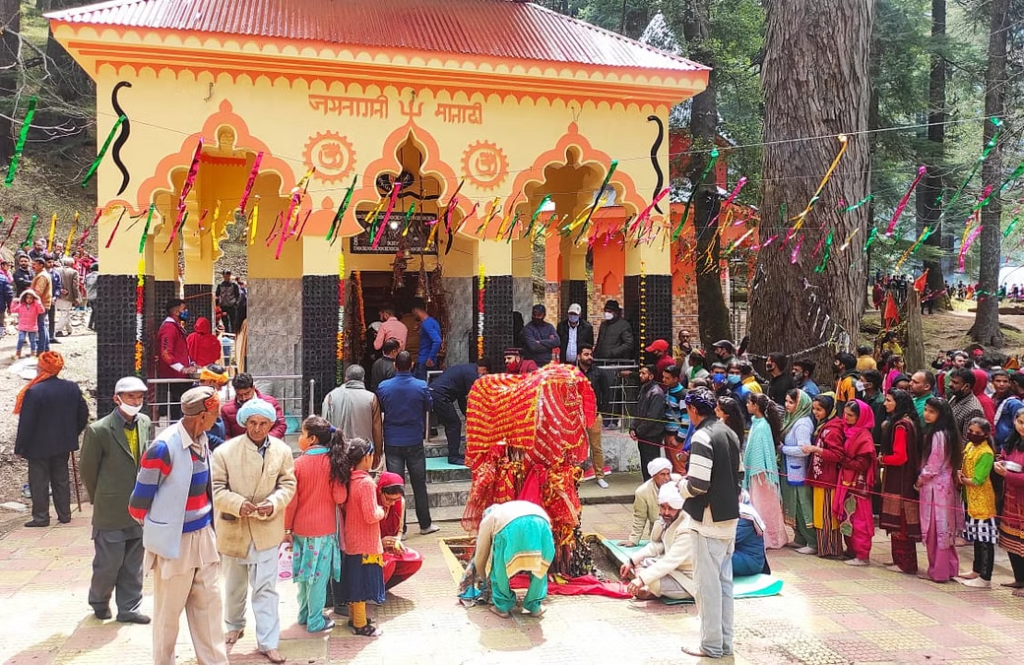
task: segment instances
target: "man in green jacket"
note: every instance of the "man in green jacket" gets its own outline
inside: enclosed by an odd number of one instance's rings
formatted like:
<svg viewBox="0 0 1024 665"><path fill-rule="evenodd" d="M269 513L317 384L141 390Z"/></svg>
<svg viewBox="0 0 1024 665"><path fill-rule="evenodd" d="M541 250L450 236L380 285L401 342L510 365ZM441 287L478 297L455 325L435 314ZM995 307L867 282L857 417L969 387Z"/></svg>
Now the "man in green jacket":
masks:
<svg viewBox="0 0 1024 665"><path fill-rule="evenodd" d="M116 589L117 621L124 623L149 624L151 619L139 612L142 600L144 548L142 527L128 514L128 502L134 488L141 458L149 443L151 420L140 412L147 392L146 384L136 377L127 377L116 382L114 399L117 408L85 429L80 458L82 480L93 504L93 538L95 551L91 584L88 600L97 618L103 620L112 618L109 603Z"/></svg>

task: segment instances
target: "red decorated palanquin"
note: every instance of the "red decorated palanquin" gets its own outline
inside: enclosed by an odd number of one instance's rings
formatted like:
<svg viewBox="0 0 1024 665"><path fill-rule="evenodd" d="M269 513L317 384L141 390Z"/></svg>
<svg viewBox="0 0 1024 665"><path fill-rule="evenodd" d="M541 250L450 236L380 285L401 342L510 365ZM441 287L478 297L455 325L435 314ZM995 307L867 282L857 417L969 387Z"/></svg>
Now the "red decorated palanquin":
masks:
<svg viewBox="0 0 1024 665"><path fill-rule="evenodd" d="M564 568L572 553L575 528L579 525L580 503L577 488L580 476L579 466L588 456L587 426L597 417L595 395L586 377L572 365L552 364L527 375L495 374L482 377L474 385L468 397L466 463L472 470L472 487L462 522L463 527L471 534L477 530L483 511L490 505L519 499L532 501L542 506L550 516L557 550L555 569Z"/></svg>

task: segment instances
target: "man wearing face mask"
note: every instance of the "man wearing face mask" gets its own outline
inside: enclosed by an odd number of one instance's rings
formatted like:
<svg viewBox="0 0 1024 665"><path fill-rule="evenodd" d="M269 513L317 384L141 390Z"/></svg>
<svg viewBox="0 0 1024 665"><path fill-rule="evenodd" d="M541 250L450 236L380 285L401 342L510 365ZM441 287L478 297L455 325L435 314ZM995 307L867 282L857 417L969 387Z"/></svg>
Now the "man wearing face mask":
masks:
<svg viewBox="0 0 1024 665"><path fill-rule="evenodd" d="M720 340L712 345L713 351L718 361L724 365L728 365L735 357L735 347L729 340Z"/></svg>
<svg viewBox="0 0 1024 665"><path fill-rule="evenodd" d="M558 324L556 332L561 344L560 351L562 362L571 364L576 362L579 354L579 349L585 346L593 347L595 341L593 326L587 321L582 318L582 307L578 304L574 303L569 306L567 319Z"/></svg>
<svg viewBox="0 0 1024 665"><path fill-rule="evenodd" d="M792 363L792 375L794 387L804 391L809 396L813 398L817 396L820 392L819 388L812 378L814 372L816 368L816 363L811 360L800 360Z"/></svg>
<svg viewBox="0 0 1024 665"><path fill-rule="evenodd" d="M732 396L731 387L727 380L726 367L723 363L715 362L711 368L711 374L712 388L717 396Z"/></svg>
<svg viewBox="0 0 1024 665"><path fill-rule="evenodd" d="M789 363L788 357L780 352L773 352L768 354L765 364L765 370L769 378L769 384L767 392L770 398L778 404L785 404L786 393L795 387L791 376L787 371Z"/></svg>
<svg viewBox="0 0 1024 665"><path fill-rule="evenodd" d="M182 299L172 299L167 302L165 309L167 317L162 323L157 334L158 354L157 377L163 379L175 379L184 380L191 379L198 369L189 357L186 334L182 323L188 319L188 308ZM169 405L161 406L161 415L167 413L169 407L171 420L176 420L181 417L180 404L181 396L192 386L189 382L179 381L168 384L167 388L169 396L166 400L162 399L165 393L158 391L158 400L162 402L167 401Z"/></svg>
<svg viewBox="0 0 1024 665"><path fill-rule="evenodd" d="M523 336L527 349L527 357L531 358L538 366L543 366L551 362L552 356L552 350L560 348L560 342L554 326L545 321L546 309L543 304L533 305L531 321L524 327Z"/></svg>
<svg viewBox="0 0 1024 665"><path fill-rule="evenodd" d="M983 407L974 394L974 387L976 379L972 371L965 368L954 369L950 374L949 381L947 387L948 401L958 428L962 436L966 437L968 425L973 418L985 418Z"/></svg>
<svg viewBox="0 0 1024 665"><path fill-rule="evenodd" d="M92 519L94 548L93 571L88 600L98 620L111 619L110 598L116 591L117 621L123 623L149 624L151 619L139 612L142 600L144 547L142 527L128 513L128 503L135 485L141 459L149 444L150 418L140 413L147 391L146 383L135 377L124 377L116 383L114 396L115 410L85 429L80 456L80 470L83 483L94 506Z"/></svg>

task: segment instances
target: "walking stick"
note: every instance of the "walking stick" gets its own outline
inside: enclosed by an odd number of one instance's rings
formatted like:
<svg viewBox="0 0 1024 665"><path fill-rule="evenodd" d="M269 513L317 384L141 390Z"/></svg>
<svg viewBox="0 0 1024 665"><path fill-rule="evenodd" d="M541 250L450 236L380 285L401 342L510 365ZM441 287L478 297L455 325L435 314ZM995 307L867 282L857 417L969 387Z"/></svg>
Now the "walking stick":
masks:
<svg viewBox="0 0 1024 665"><path fill-rule="evenodd" d="M70 457L72 466L74 487L75 487L75 493L79 512L83 513L81 493L79 482L79 477L77 465L77 457L73 452Z"/></svg>

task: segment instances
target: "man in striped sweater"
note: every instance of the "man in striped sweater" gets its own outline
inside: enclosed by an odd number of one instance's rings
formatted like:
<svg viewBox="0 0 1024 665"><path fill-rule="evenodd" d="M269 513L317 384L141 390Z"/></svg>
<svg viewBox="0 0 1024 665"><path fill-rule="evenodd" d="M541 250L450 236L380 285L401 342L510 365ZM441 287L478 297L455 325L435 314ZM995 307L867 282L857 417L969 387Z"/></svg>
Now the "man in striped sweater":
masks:
<svg viewBox="0 0 1024 665"><path fill-rule="evenodd" d="M685 499L683 509L691 518L692 551L694 559L694 591L701 623L701 644L697 647L683 647L683 652L698 657L719 658L733 654L733 582L732 557L739 514L738 503L742 470L740 443L735 433L715 417L716 397L709 389L697 388L686 394L685 403L690 422L694 425L688 475L678 482L679 491Z"/></svg>
<svg viewBox="0 0 1024 665"><path fill-rule="evenodd" d="M198 387L185 392L181 399L182 419L160 433L143 455L135 488L129 500L129 514L143 526L143 543L146 551L144 569L153 572L154 605L153 626L153 656L155 665L173 665L181 611L185 610L198 661L204 665L228 665L221 618L222 602L219 587L219 557L212 527L212 497L210 477L210 454L205 433L218 417L220 405L216 390L210 387Z"/></svg>

